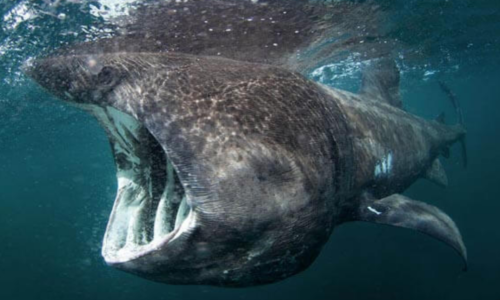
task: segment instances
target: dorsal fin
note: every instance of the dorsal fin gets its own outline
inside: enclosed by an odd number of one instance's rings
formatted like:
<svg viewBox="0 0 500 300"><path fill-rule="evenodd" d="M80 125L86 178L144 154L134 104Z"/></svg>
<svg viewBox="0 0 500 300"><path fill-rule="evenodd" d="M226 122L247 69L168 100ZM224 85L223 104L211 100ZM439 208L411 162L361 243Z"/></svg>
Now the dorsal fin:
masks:
<svg viewBox="0 0 500 300"><path fill-rule="evenodd" d="M424 174L424 178L442 187L447 187L448 185L448 179L445 171L441 163L437 157L426 171Z"/></svg>
<svg viewBox="0 0 500 300"><path fill-rule="evenodd" d="M402 103L400 99L399 85L400 83L400 73L393 59L385 58L372 62L363 72L360 94L371 99L385 102L395 107L402 108Z"/></svg>

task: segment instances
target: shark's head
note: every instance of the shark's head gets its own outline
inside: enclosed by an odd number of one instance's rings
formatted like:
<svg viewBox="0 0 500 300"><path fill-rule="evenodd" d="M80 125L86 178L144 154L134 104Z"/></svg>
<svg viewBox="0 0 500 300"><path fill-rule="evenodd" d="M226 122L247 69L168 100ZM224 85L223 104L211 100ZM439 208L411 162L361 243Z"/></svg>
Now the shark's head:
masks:
<svg viewBox="0 0 500 300"><path fill-rule="evenodd" d="M52 94L93 114L107 131L117 168L118 191L103 243L102 253L107 264L153 280L175 284L205 284L229 286L245 286L274 282L304 270L314 259L329 236L334 223L333 207L328 200L333 193L331 181L333 174L331 140L319 128L324 125L323 107L315 107L317 102L307 99L322 96L306 89L310 84L300 76L276 68L221 59L172 54L116 53L115 54L58 56L35 60L25 66L25 72ZM296 93L288 92L296 87Z"/></svg>

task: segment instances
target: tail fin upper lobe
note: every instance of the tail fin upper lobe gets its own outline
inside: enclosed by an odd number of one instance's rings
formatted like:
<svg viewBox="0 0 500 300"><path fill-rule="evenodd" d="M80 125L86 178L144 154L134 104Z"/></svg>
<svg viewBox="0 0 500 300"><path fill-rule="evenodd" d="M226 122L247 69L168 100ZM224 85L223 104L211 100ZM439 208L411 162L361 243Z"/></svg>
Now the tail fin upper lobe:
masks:
<svg viewBox="0 0 500 300"><path fill-rule="evenodd" d="M460 135L459 140L461 146L462 158L464 167L467 167L468 162L466 144L466 140L465 127L463 115L461 107L459 102L455 94L451 90L443 81L439 81L439 85L442 91L447 95L455 110L456 111L458 123L464 133Z"/></svg>

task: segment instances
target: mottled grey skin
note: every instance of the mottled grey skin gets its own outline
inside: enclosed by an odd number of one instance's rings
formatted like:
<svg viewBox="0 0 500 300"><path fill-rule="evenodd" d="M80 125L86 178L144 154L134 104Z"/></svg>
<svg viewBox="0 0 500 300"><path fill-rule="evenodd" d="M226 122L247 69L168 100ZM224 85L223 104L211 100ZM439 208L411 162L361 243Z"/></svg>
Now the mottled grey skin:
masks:
<svg viewBox="0 0 500 300"><path fill-rule="evenodd" d="M90 107L111 107L134 117L163 149L174 166L196 220L195 224L175 239L170 235L160 244L142 249L139 253L128 258L115 259L114 249L106 239L103 254L110 265L152 280L175 284L206 284L224 286L248 286L275 282L302 271L313 262L335 226L348 221L359 220L411 228L431 235L451 245L465 258L466 254L459 232L452 220L436 208L395 194L403 191L426 172L440 153L465 134L463 129L420 119L384 102L373 94L369 97L331 89L308 80L301 75L278 67L237 61L216 57L196 56L174 53L114 53L110 54L62 56L38 60L25 69L31 77L56 96L91 111ZM138 157L161 156L158 151L147 147ZM119 195L107 231L113 231L113 220L117 218L117 206L121 200ZM149 144L136 139L132 147L136 153ZM116 141L110 139L117 158ZM125 168L117 161L119 171Z"/></svg>
<svg viewBox="0 0 500 300"><path fill-rule="evenodd" d="M362 96L338 90L329 89L328 93L338 101L350 125L350 137L353 144L353 150L356 174L353 186L357 190L369 190L373 195L381 198L396 193L402 192L419 178L424 177L424 174L438 156L447 150L449 146L455 142L466 133L460 125L448 126L435 121L428 121L408 113L398 108L379 101L367 99ZM393 166L391 172L385 175L375 176L376 166L390 153L392 154Z"/></svg>
<svg viewBox="0 0 500 300"><path fill-rule="evenodd" d="M197 213L200 225L174 245L169 245L160 251L117 266L153 279L173 283L196 283L226 285L250 285L272 282L299 272L310 264L328 238L334 223L334 195L346 190L350 179L344 165L334 163L340 159L338 152L350 142L343 137L346 130L345 118L333 119L334 115L343 116L337 104L328 100L328 96L313 83L296 74L271 66L243 63L225 59L198 57L176 54L127 54L94 56L96 60L115 73L116 81L111 91L105 91L86 70L87 56L61 57L37 62L29 74L56 95L69 100L113 107L132 115L145 125L167 152L191 198L191 205ZM169 258L158 266L156 255ZM82 84L71 91L66 86ZM68 99L64 92L69 92L75 99ZM203 245L202 253L196 248Z"/></svg>

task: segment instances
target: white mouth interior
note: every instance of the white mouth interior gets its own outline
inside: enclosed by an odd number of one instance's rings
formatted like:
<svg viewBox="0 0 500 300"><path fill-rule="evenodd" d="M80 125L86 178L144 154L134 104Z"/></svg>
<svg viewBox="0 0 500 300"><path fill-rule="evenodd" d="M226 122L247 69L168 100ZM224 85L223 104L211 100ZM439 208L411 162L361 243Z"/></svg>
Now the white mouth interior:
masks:
<svg viewBox="0 0 500 300"><path fill-rule="evenodd" d="M162 147L143 125L131 116L113 108L109 107L104 108L93 105L85 107L98 119L105 129L109 137L115 160L117 170L118 188L117 195L104 238L102 253L105 259L109 263L128 261L157 248L161 244L174 239L189 227L192 211L187 202L186 194L173 166Z"/></svg>

